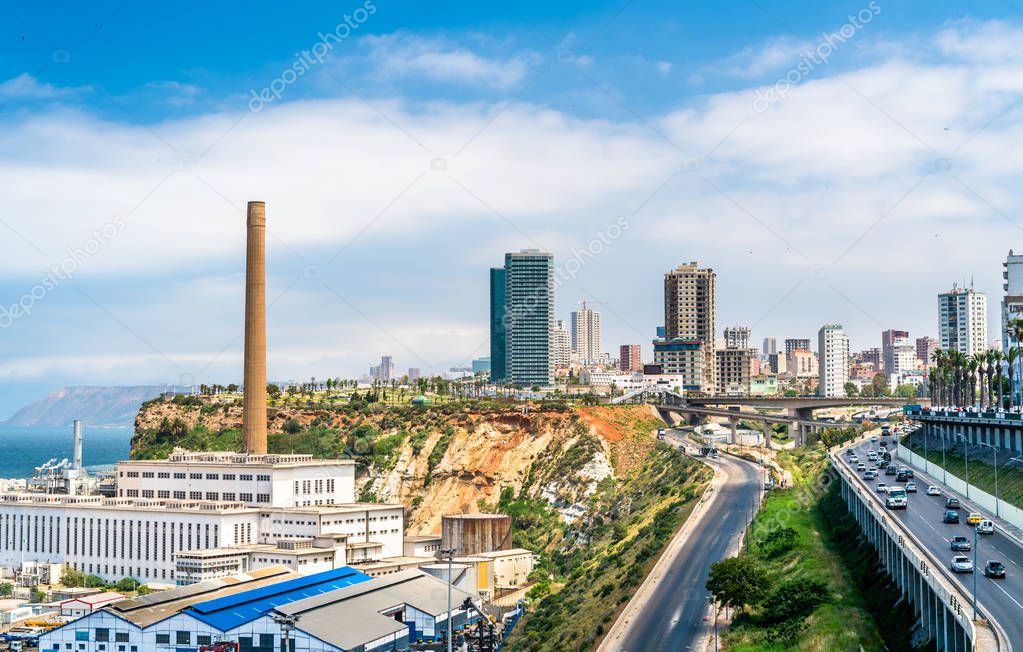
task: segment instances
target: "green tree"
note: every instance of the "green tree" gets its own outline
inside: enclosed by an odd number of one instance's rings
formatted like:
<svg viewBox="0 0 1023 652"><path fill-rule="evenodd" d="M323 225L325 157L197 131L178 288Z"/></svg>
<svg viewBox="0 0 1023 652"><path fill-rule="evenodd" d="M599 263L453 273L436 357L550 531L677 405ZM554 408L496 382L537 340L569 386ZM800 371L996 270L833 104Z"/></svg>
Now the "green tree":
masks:
<svg viewBox="0 0 1023 652"><path fill-rule="evenodd" d="M11 597L14 592L14 585L10 582L2 582L0 585L0 597L7 598Z"/></svg>
<svg viewBox="0 0 1023 652"><path fill-rule="evenodd" d="M880 397L889 395L890 391L884 373L876 373L872 379L873 395Z"/></svg>
<svg viewBox="0 0 1023 652"><path fill-rule="evenodd" d="M45 593L37 586L33 586L30 591L30 602L35 603L42 603L47 601L47 597Z"/></svg>
<svg viewBox="0 0 1023 652"><path fill-rule="evenodd" d="M65 567L60 578L61 584L66 587L83 587L85 582L85 577L82 572L70 567Z"/></svg>
<svg viewBox="0 0 1023 652"><path fill-rule="evenodd" d="M844 390L847 397L856 397L858 394L858 388L856 384L850 381L844 384Z"/></svg>
<svg viewBox="0 0 1023 652"><path fill-rule="evenodd" d="M138 580L130 577L125 577L118 581L115 587L119 592L125 593L135 591L139 588L140 584Z"/></svg>
<svg viewBox="0 0 1023 652"><path fill-rule="evenodd" d="M782 582L773 590L765 601L765 606L763 616L766 621L776 623L797 618L805 618L819 605L824 603L828 598L829 591L827 585L820 580L807 578L795 578Z"/></svg>
<svg viewBox="0 0 1023 652"><path fill-rule="evenodd" d="M746 605L755 606L763 600L770 588L770 584L767 573L760 563L750 557L732 557L715 562L711 565L706 587L722 605L741 611Z"/></svg>
<svg viewBox="0 0 1023 652"><path fill-rule="evenodd" d="M916 397L916 392L917 390L915 386L911 384L899 384L896 390L896 395L901 398L912 399Z"/></svg>

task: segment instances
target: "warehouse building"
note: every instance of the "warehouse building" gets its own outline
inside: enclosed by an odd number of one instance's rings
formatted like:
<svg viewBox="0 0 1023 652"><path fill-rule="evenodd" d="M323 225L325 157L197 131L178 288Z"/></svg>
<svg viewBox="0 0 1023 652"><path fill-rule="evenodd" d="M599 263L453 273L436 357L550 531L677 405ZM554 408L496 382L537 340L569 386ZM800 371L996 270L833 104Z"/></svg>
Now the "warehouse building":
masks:
<svg viewBox="0 0 1023 652"><path fill-rule="evenodd" d="M295 628L289 633L295 652L380 652L406 649L409 640L436 638L447 626L447 590L445 584L415 569L375 580L349 567L307 576L279 567L204 582L117 603L40 636L40 651L74 650L78 652L170 652L192 650L219 640L239 643L240 652L279 652L282 648L282 630L274 617L299 616ZM452 626L457 629L470 620L462 606L469 595L456 589L452 593Z"/></svg>

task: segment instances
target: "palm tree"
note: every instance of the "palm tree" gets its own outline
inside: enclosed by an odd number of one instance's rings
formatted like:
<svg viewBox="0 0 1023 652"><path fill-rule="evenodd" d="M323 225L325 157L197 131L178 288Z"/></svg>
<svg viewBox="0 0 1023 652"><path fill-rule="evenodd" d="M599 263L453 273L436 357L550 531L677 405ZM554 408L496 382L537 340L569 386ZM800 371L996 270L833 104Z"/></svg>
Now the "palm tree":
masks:
<svg viewBox="0 0 1023 652"><path fill-rule="evenodd" d="M1008 367L1008 371L1010 395L1010 407L1015 408L1017 404L1016 399L1015 386L1016 372L1016 364L1020 357L1020 347L1010 347L1004 358Z"/></svg>
<svg viewBox="0 0 1023 652"><path fill-rule="evenodd" d="M1003 368L1002 363L1005 359L1005 354L1000 351L992 351L994 362L994 367L996 375L995 389L997 397L997 407L1000 409L1004 407L1003 402Z"/></svg>
<svg viewBox="0 0 1023 652"><path fill-rule="evenodd" d="M986 404L985 400L986 396L984 377L986 372L987 356L987 351L975 353L972 358L977 368L979 379L979 407L982 412Z"/></svg>
<svg viewBox="0 0 1023 652"><path fill-rule="evenodd" d="M987 376L986 387L988 400L986 404L988 408L992 407L994 403L993 396L993 386L994 366L996 362L995 350L989 349L984 353L985 359L985 364L987 371Z"/></svg>
<svg viewBox="0 0 1023 652"><path fill-rule="evenodd" d="M947 352L937 347L932 353L932 360L934 364L933 376L935 380L935 389L931 396L937 399L937 403L941 405L947 405L948 403L945 382L945 367L947 363Z"/></svg>
<svg viewBox="0 0 1023 652"><path fill-rule="evenodd" d="M977 371L979 364L975 355L966 357L964 361L964 373L968 374L969 382L968 395L970 407L976 406L976 395Z"/></svg>

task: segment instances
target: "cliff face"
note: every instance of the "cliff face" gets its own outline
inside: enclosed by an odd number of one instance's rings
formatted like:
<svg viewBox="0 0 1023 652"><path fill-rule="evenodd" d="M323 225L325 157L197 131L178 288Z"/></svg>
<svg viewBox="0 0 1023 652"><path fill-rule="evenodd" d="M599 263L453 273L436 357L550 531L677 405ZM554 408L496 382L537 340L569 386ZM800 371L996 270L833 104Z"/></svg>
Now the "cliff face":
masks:
<svg viewBox="0 0 1023 652"><path fill-rule="evenodd" d="M585 498L595 492L599 482L629 471L641 464L656 443L652 432L661 424L654 411L645 405L526 411L513 407L476 412L437 408L349 412L324 409L270 408L269 421L271 452L310 452L321 455L334 444L340 455L356 459L359 465L358 488L361 497L404 504L409 510L408 534L439 533L441 514L478 511L482 503L496 504L503 488L542 500L556 508L567 521L585 512ZM231 404L220 405L198 402L156 400L143 406L137 417L133 457L148 457L175 444L196 448L219 448L240 438L241 407Z"/></svg>

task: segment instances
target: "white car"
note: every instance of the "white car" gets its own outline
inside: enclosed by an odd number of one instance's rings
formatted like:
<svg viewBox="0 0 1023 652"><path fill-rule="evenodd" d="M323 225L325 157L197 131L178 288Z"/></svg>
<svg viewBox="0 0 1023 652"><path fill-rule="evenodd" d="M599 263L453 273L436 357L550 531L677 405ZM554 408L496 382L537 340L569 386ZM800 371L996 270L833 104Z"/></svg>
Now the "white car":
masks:
<svg viewBox="0 0 1023 652"><path fill-rule="evenodd" d="M976 529L977 534L994 534L994 527L993 522L987 519L983 519L977 524Z"/></svg>
<svg viewBox="0 0 1023 652"><path fill-rule="evenodd" d="M974 569L972 561L970 557L963 555L958 555L953 557L950 563L950 568L953 572L960 573L972 573Z"/></svg>
<svg viewBox="0 0 1023 652"><path fill-rule="evenodd" d="M888 488L886 483L884 482L878 482L876 486L876 491L879 493L886 493Z"/></svg>
<svg viewBox="0 0 1023 652"><path fill-rule="evenodd" d="M940 496L941 492L939 488L935 485L930 485L927 489L926 494L929 496Z"/></svg>

